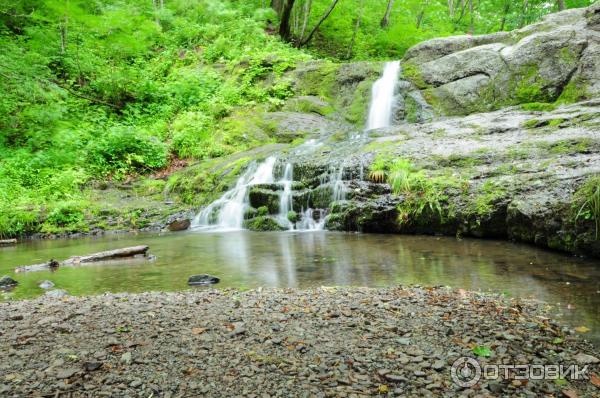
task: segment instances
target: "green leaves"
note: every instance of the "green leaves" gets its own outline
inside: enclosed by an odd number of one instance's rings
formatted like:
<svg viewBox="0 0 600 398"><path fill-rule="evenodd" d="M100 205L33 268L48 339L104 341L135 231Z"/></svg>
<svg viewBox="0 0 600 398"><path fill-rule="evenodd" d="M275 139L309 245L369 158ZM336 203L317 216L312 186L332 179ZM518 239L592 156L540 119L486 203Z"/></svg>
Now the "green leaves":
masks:
<svg viewBox="0 0 600 398"><path fill-rule="evenodd" d="M167 147L156 138L149 135L145 132L125 127L115 126L97 140L90 142L87 149L87 155L91 166L98 175L111 174L120 179L131 172L143 172L164 167L167 163Z"/></svg>
<svg viewBox="0 0 600 398"><path fill-rule="evenodd" d="M483 346L477 346L473 347L472 351L476 356L483 357L489 357L492 355L492 351L490 348Z"/></svg>

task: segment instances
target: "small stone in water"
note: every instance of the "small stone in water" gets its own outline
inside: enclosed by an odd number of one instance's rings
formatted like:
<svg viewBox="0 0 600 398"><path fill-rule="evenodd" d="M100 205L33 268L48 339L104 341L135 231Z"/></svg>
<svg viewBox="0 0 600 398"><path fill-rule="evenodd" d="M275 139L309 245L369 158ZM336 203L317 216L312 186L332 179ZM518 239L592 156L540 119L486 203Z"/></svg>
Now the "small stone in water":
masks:
<svg viewBox="0 0 600 398"><path fill-rule="evenodd" d="M67 296L68 294L65 290L59 289L55 289L57 290L51 290L45 293L45 296L52 298L61 298Z"/></svg>
<svg viewBox="0 0 600 398"><path fill-rule="evenodd" d="M15 286L19 283L18 282L8 276L4 276L0 278L0 288L7 288Z"/></svg>
<svg viewBox="0 0 600 398"><path fill-rule="evenodd" d="M55 286L55 284L51 281L47 280L43 280L45 281L40 282L39 287L43 289L49 289Z"/></svg>
<svg viewBox="0 0 600 398"><path fill-rule="evenodd" d="M220 282L220 279L217 277L205 274L200 274L202 275L194 275L188 278L188 285L204 285L215 284Z"/></svg>

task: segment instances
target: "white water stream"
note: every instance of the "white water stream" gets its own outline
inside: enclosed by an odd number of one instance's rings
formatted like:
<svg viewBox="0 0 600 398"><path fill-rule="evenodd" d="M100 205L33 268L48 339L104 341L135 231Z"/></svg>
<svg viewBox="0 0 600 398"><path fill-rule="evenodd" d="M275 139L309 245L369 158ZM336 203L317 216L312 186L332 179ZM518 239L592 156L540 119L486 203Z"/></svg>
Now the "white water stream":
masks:
<svg viewBox="0 0 600 398"><path fill-rule="evenodd" d="M394 104L394 97L399 78L400 68L400 61L394 61L385 63L382 77L373 84L371 101L366 128L367 131L372 129L388 127L392 125L392 116Z"/></svg>
<svg viewBox="0 0 600 398"><path fill-rule="evenodd" d="M253 163L237 181L235 187L205 208L197 215L193 223L193 227L199 229L222 230L236 230L243 229L244 218L246 211L250 208L249 197L249 192L252 185L274 183L282 185L282 189L278 191L279 197L279 211L276 217L279 224L291 230L324 230L326 210L322 209L302 208L297 222L291 222L287 217L293 210L293 163L286 163L282 178L276 180L275 175L276 157L272 156L259 164ZM394 97L400 71L400 61L386 62L382 77L375 82L372 89L372 95L366 131L391 126L393 118ZM330 186L332 194L331 201L340 201L346 199L347 188L343 180L344 172L344 165L331 168L321 182L321 186ZM313 140L309 140L303 145L297 148L305 150L313 150L322 144ZM361 180L362 178L362 162L361 164Z"/></svg>

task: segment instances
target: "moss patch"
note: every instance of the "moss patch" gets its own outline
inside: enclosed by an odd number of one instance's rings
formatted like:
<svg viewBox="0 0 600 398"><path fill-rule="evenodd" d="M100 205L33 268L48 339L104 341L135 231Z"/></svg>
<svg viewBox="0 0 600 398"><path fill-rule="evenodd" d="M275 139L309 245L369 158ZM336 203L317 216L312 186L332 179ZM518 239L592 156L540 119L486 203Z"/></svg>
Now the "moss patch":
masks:
<svg viewBox="0 0 600 398"><path fill-rule="evenodd" d="M252 231L280 231L285 230L278 222L271 217L267 216L259 216L249 220L244 221L244 227Z"/></svg>

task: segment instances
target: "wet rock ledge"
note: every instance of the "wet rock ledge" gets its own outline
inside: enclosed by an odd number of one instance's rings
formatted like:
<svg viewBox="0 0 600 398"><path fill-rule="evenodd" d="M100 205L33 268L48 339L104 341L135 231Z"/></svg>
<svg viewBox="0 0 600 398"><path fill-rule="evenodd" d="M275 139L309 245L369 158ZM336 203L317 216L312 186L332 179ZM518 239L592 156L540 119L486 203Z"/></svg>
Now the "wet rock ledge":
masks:
<svg viewBox="0 0 600 398"><path fill-rule="evenodd" d="M368 396L596 396L600 390L592 381L483 381L470 388L462 388L451 383L450 366L459 356L478 357L481 363L589 364L590 373L600 374L599 351L568 329L546 318L539 303L442 288L397 287L385 289L348 288L245 290L201 290L178 293L111 294L93 297L48 299L0 303L0 396L143 397L307 396L359 397Z"/></svg>

